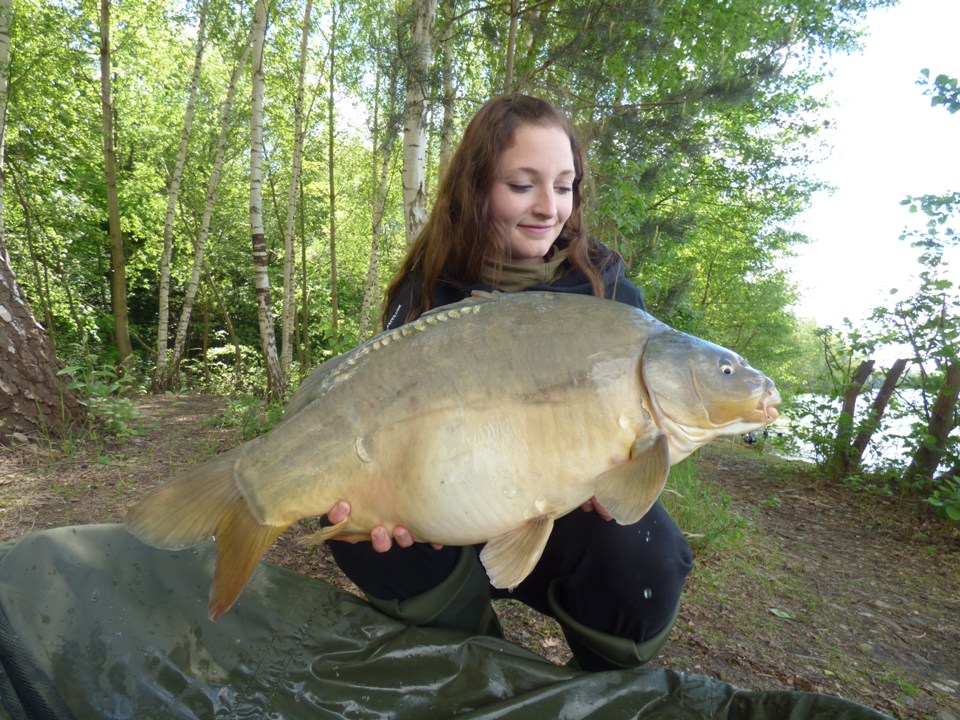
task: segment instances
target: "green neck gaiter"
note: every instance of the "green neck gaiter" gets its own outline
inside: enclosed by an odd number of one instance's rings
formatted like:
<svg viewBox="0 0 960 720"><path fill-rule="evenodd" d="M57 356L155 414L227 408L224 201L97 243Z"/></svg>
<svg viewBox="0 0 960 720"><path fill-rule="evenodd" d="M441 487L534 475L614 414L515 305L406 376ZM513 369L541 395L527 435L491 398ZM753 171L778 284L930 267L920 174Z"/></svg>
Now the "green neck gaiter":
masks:
<svg viewBox="0 0 960 720"><path fill-rule="evenodd" d="M565 262L567 257L567 249L558 250L553 249L544 262L533 264L504 262L498 274L495 262L485 257L481 278L495 288L505 292L513 292L520 291L536 285L548 285L566 272Z"/></svg>

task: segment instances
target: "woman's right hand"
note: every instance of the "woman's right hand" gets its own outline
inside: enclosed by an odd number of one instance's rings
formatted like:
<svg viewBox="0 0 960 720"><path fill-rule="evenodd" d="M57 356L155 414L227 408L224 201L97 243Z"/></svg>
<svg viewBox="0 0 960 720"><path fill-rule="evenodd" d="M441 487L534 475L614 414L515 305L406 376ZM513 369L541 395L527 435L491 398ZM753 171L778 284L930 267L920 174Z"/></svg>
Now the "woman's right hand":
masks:
<svg viewBox="0 0 960 720"><path fill-rule="evenodd" d="M390 550L394 541L402 548L407 548L414 544L414 539L410 532L403 526L395 526L392 539L388 530L383 526L375 526L371 531L371 543L375 551L382 553ZM347 519L351 512L350 503L344 500L339 500L326 515L330 523L336 524ZM434 544L435 549L439 549L442 545Z"/></svg>

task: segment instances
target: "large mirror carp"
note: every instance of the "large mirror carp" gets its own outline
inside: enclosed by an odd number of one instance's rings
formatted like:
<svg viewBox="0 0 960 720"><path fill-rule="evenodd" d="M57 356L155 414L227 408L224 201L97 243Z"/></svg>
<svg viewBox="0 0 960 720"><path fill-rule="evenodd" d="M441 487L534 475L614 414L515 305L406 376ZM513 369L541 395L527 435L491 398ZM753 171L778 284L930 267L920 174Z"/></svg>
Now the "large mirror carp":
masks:
<svg viewBox="0 0 960 720"><path fill-rule="evenodd" d="M517 586L537 563L555 520L593 497L621 524L638 522L657 498L672 466L715 437L749 432L776 420L779 396L773 382L731 351L673 329L640 310L618 302L579 295L527 292L473 298L436 310L407 325L383 333L319 367L299 386L279 424L266 434L229 451L154 490L131 509L126 526L146 544L175 550L215 537L217 561L209 608L213 620L231 608L266 549L295 521L324 515L340 498L351 502L352 516L310 537L314 543L333 538L365 542L374 526L406 526L417 541L456 545L487 543L480 557L494 587Z"/></svg>

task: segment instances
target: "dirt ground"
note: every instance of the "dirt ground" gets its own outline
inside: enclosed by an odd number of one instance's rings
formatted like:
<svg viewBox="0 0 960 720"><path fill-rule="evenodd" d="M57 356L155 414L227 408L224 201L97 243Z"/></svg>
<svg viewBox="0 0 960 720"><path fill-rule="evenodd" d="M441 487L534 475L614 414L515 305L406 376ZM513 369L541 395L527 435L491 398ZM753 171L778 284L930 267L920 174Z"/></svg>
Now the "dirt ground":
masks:
<svg viewBox="0 0 960 720"><path fill-rule="evenodd" d="M731 507L746 520L746 540L734 550L698 555L671 641L657 662L680 670L709 675L748 689L794 689L843 696L899 718L960 719L960 529L936 522L924 507L892 497L867 496L820 482L805 465L780 460L724 441L700 452L697 475L704 481L715 480L730 499ZM57 451L33 443L0 449L0 540L13 539L31 531L67 525L122 521L127 508L145 492L189 466L241 442L239 428L219 425L226 401L210 396L163 396L138 401L140 435L105 444L91 440ZM561 664L570 657L559 626L514 602L496 602L509 639ZM294 543L301 530L295 527L278 541L266 559L355 592L323 549L305 551Z"/></svg>

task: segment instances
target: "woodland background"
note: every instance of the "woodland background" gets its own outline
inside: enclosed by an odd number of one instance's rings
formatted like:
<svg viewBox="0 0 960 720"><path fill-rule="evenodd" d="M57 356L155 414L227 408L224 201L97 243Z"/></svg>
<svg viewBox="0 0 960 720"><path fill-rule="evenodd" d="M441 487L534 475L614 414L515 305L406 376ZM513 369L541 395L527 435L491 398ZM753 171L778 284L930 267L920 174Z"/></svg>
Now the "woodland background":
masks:
<svg viewBox="0 0 960 720"><path fill-rule="evenodd" d="M957 401L958 293L943 261L943 248L953 243L958 194L943 188L904 201L929 221L903 238L923 248L920 290L877 310L869 328L816 328L792 314L796 293L782 261L806 238L788 228L822 184L810 170L827 151L820 137L829 100L817 91L836 53L855 52L867 12L894 0L505 0L501 2L228 0L0 0L3 135L0 255L0 436L62 437L93 417L123 428L122 399L138 392L253 393L279 403L305 373L377 331L381 292L429 209L432 193L467 120L489 96L517 90L547 97L570 115L589 153L587 218L594 236L623 255L653 314L671 325L734 349L777 380L795 416L813 420L786 433L812 443L822 468L848 480L919 494L946 518L960 519ZM910 452L867 474L860 461L871 438L894 415L910 419ZM919 90L952 114L959 108L956 79L918 68ZM883 368L873 359L878 347L904 347L902 361Z"/></svg>

